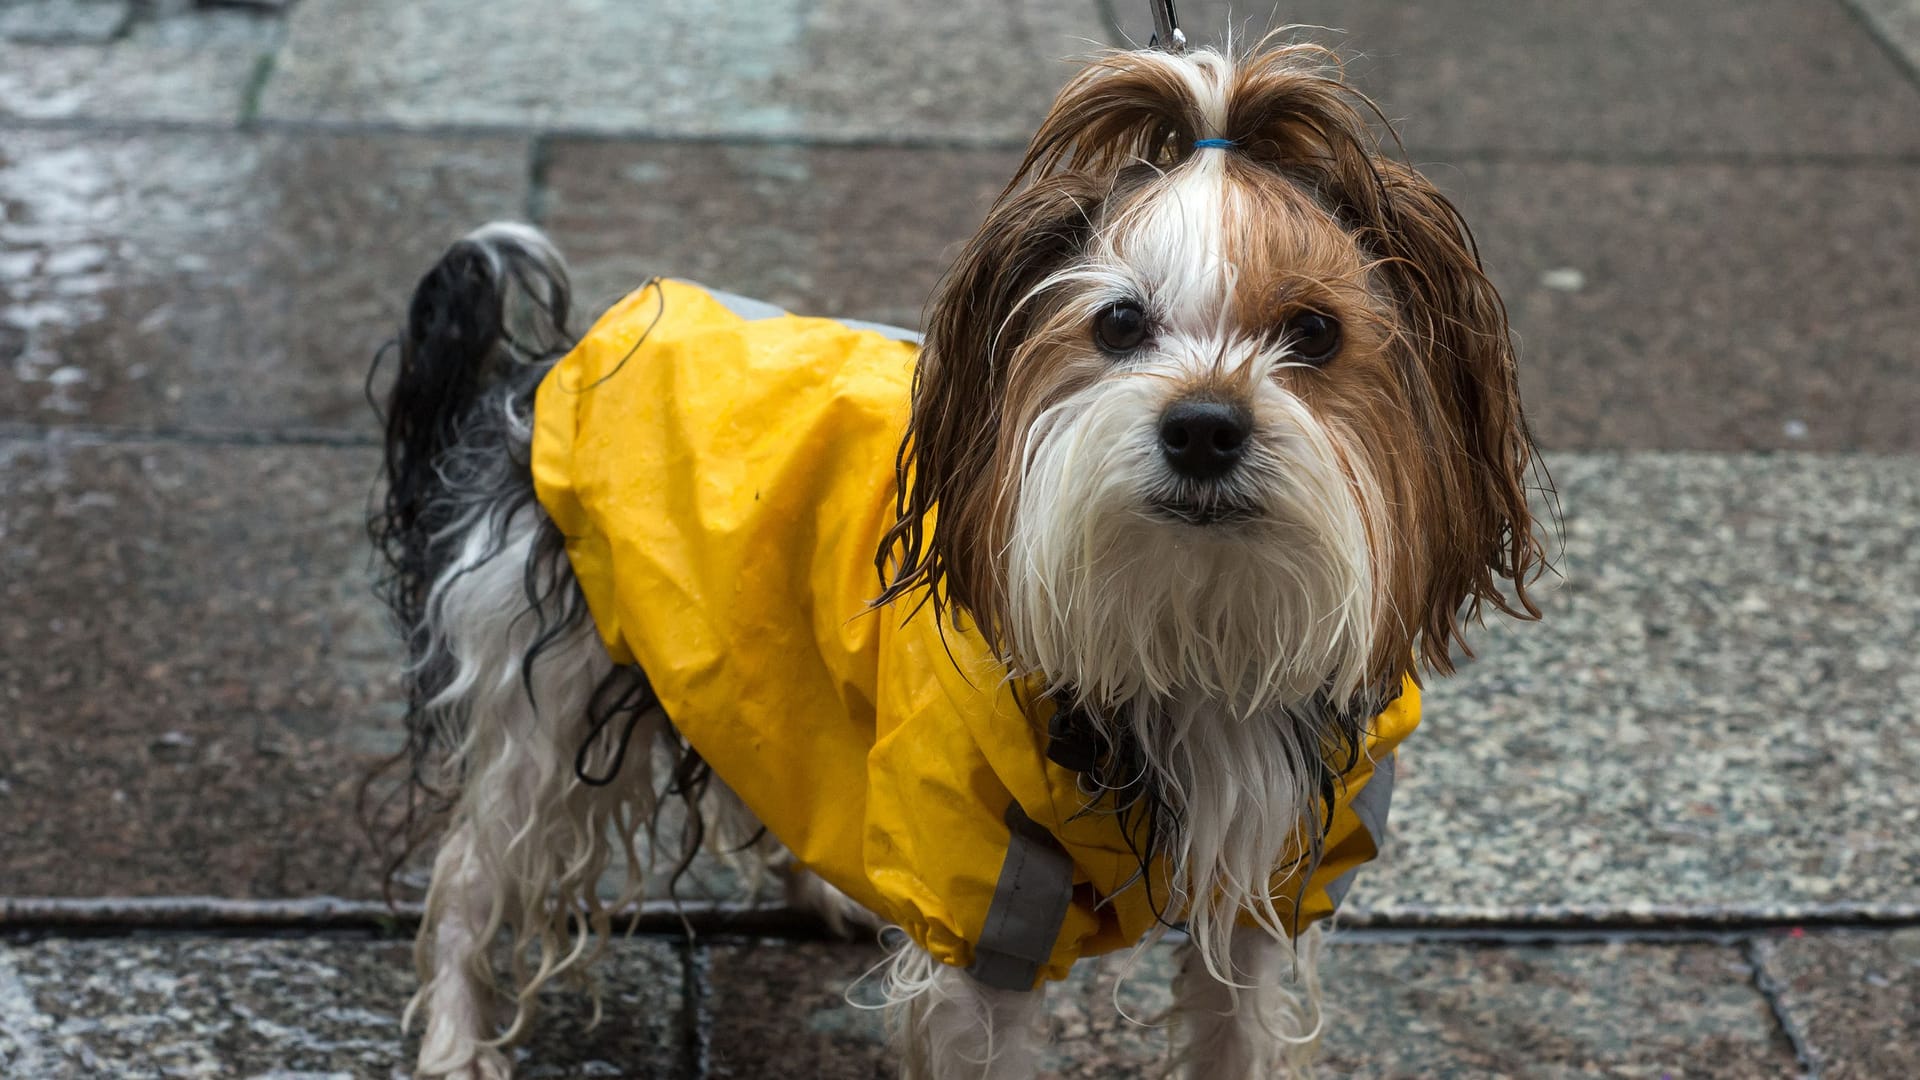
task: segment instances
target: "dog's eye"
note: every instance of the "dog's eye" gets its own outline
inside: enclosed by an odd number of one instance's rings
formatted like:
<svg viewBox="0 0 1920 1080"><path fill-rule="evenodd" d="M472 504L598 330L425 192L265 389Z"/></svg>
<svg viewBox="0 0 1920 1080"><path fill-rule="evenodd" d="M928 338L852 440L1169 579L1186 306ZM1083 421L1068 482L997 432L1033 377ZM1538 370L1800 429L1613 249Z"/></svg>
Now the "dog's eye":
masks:
<svg viewBox="0 0 1920 1080"><path fill-rule="evenodd" d="M1330 361L1338 351L1342 343L1342 333L1340 323L1332 317L1314 311L1303 311L1291 317L1284 326L1284 339L1292 355L1305 362L1318 365Z"/></svg>
<svg viewBox="0 0 1920 1080"><path fill-rule="evenodd" d="M1148 328L1148 320L1142 307L1134 301L1120 301L1105 308L1095 317L1094 336L1097 344L1107 352L1121 354L1133 351L1145 340Z"/></svg>

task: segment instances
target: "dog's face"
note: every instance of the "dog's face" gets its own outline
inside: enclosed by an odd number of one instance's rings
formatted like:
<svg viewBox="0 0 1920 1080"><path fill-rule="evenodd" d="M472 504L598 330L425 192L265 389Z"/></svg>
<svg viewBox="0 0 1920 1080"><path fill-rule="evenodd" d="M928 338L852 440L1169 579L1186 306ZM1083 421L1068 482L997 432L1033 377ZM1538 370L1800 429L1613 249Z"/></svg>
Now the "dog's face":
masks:
<svg viewBox="0 0 1920 1080"><path fill-rule="evenodd" d="M1248 710L1328 693L1339 701L1396 684L1418 650L1443 670L1464 608L1485 600L1512 612L1497 583L1509 579L1526 614L1525 582L1540 556L1523 489L1530 456L1504 311L1452 206L1413 170L1377 154L1350 91L1307 67L1315 50L1285 47L1237 64L1212 53L1129 52L1094 63L1063 91L1016 174L932 302L903 467L903 515L890 540L892 594L923 586L969 615L1011 662L1107 705L1144 696L1199 694Z"/></svg>

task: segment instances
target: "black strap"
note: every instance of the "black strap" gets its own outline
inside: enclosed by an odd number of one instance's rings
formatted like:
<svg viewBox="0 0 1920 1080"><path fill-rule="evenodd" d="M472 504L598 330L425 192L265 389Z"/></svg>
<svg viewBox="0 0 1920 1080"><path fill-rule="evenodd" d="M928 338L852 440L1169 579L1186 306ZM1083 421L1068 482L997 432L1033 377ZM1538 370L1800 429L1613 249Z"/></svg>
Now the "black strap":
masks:
<svg viewBox="0 0 1920 1080"><path fill-rule="evenodd" d="M1049 738L1045 756L1055 764L1075 773L1088 773L1097 766L1105 752L1104 742L1091 716L1082 708L1057 701L1055 710L1048 724Z"/></svg>

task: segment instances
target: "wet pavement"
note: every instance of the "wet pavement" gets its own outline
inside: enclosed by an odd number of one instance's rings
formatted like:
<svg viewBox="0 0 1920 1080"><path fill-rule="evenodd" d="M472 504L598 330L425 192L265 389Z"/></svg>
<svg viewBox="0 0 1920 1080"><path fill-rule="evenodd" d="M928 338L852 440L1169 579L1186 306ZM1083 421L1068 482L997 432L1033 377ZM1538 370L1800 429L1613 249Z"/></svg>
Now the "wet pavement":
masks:
<svg viewBox="0 0 1920 1080"><path fill-rule="evenodd" d="M363 524L377 462L362 380L415 279L448 240L492 217L532 218L554 232L596 306L654 273L674 273L803 310L913 324L928 290L1006 177L1070 54L1145 36L1145 4L704 3L28 0L0 5L0 821L0 898L48 898L1 920L0 1074L403 1076L408 1058L394 1019L411 983L406 947L388 937L304 930L295 906L271 934L225 908L178 920L202 935L124 936L61 902L146 897L162 930L170 896L254 902L377 898L380 874L354 819L357 781L396 742L396 649L372 595ZM1588 6L1312 0L1286 12L1351 55L1350 70L1469 219L1515 320L1532 423L1561 492L1565 545L1544 624L1486 632L1479 659L1433 691L1428 722L1407 749L1388 851L1354 891L1329 976L1341 1011L1325 1052L1333 1075L1907 1076L1919 1073L1920 721L1920 208L1920 0L1637 1ZM883 1076L877 1021L841 996L877 954L857 945L664 935L635 940L606 968L609 1021L588 1032L586 998L560 991L524 1075ZM1147 1076L1165 1035L1115 1016L1105 968L1056 997L1057 1076ZM1257 37L1269 20L1193 0L1180 7L1196 38ZM1163 1009L1166 956L1156 952L1119 993L1137 1018Z"/></svg>
<svg viewBox="0 0 1920 1080"><path fill-rule="evenodd" d="M1322 1057L1328 1075L1376 1078L1446 1075L1787 1077L1797 1074L1795 1051L1751 965L1752 945L1736 942L1431 942L1355 935L1329 950L1323 984L1336 1005ZM133 940L48 938L0 950L0 1059L35 1077L230 1075L387 1076L400 1044L394 1019L413 987L407 944L352 935L249 939L181 935ZM656 940L627 941L613 948L600 991L605 1020L589 1028L593 996L583 988L555 989L543 998L546 1021L533 1041L514 1053L525 1077L691 1076L857 1080L887 1076L885 1040L871 969L883 956L877 948L721 937L689 947ZM1116 958L1081 966L1070 981L1050 989L1047 1075L1076 1080L1155 1077L1166 1052L1172 948L1151 949L1129 972ZM1817 937L1791 941L1817 963L1862 963L1854 943ZM1911 958L1878 965L1911 981Z"/></svg>

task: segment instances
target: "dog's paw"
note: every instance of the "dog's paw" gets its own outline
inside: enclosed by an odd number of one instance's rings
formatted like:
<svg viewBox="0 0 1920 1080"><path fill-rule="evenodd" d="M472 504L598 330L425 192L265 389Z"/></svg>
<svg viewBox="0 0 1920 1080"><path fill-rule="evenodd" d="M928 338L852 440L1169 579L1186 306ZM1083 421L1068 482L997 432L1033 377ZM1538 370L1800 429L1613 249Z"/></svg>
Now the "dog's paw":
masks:
<svg viewBox="0 0 1920 1080"><path fill-rule="evenodd" d="M508 1056L498 1048L489 1046L472 1046L466 1053L458 1055L443 1053L433 1055L432 1061L424 1051L415 1074L416 1080L512 1080L513 1068Z"/></svg>
<svg viewBox="0 0 1920 1080"><path fill-rule="evenodd" d="M472 1038L454 1038L445 1034L432 1038L437 1032L428 1032L428 1040L420 1045L420 1059L413 1071L416 1080L513 1080L513 1064L499 1048Z"/></svg>

